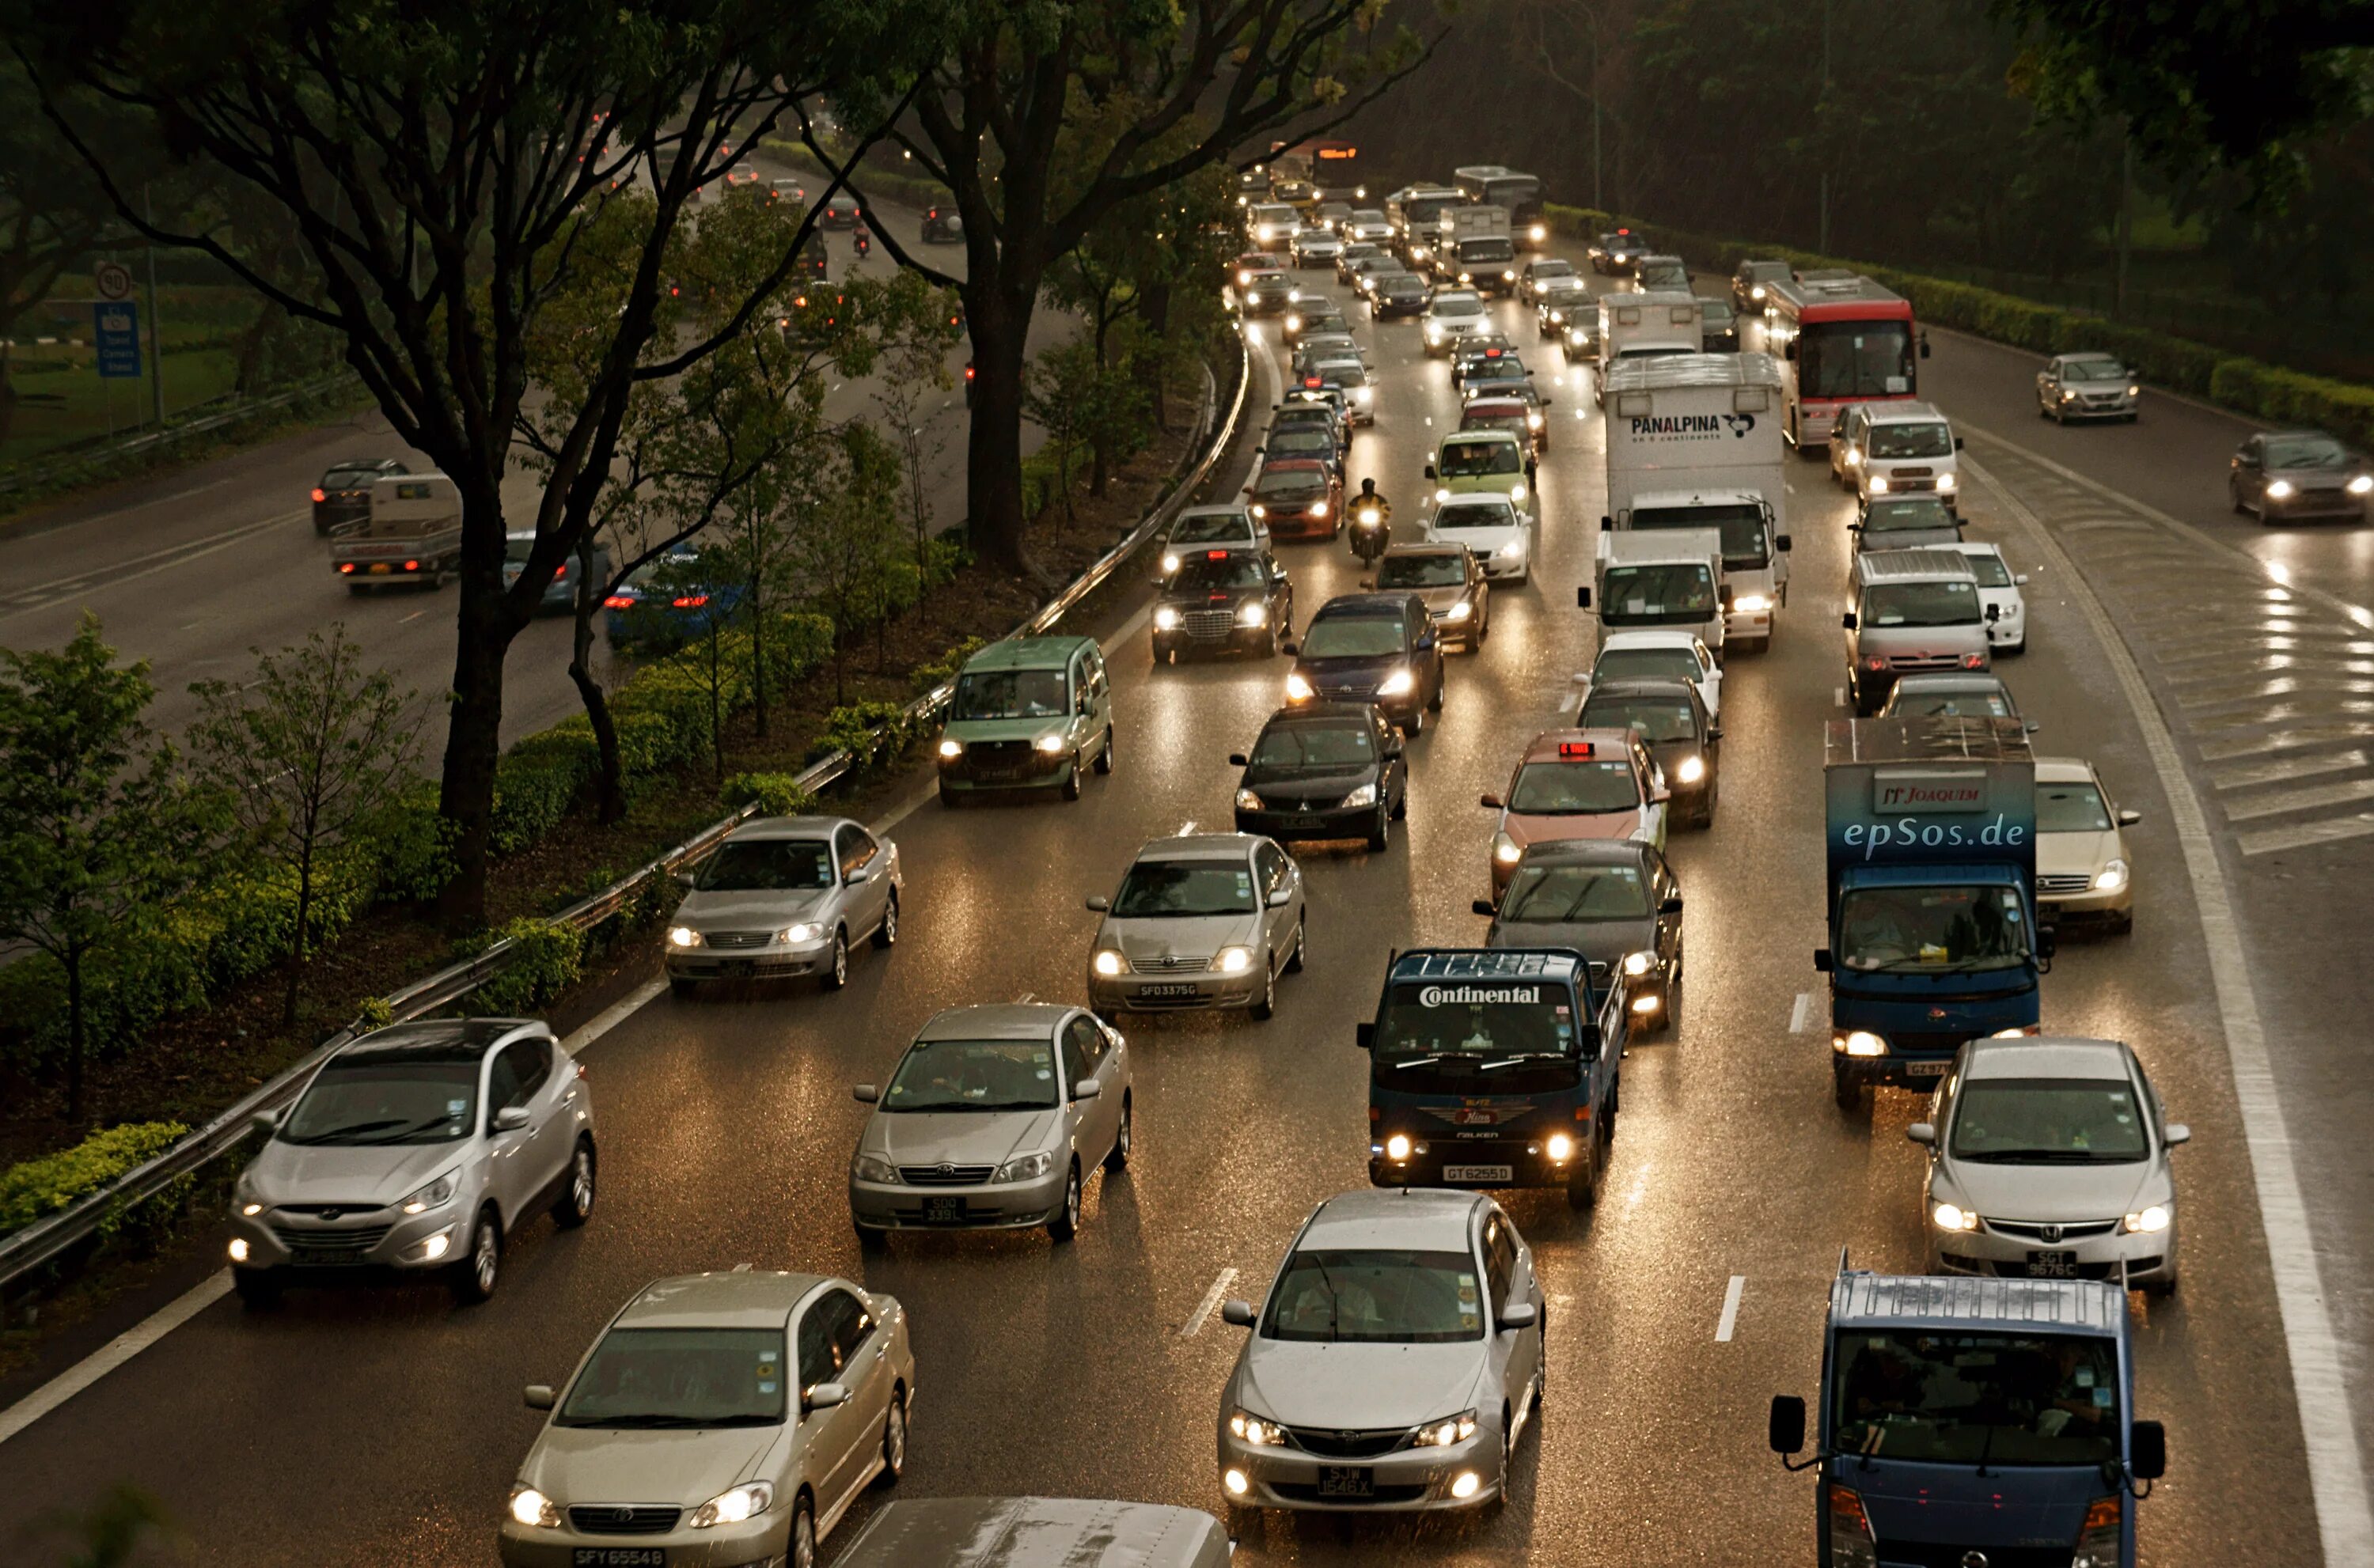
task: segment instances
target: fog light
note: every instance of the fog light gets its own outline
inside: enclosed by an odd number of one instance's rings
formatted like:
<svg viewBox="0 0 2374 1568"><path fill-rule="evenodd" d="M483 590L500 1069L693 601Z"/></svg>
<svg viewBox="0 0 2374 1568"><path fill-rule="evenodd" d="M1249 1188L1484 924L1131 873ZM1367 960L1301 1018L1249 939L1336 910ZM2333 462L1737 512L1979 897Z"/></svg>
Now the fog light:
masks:
<svg viewBox="0 0 2374 1568"><path fill-rule="evenodd" d="M1396 1162L1405 1161L1411 1153L1412 1144L1407 1135L1398 1133L1390 1136L1385 1141L1385 1151L1388 1158Z"/></svg>
<svg viewBox="0 0 2374 1568"><path fill-rule="evenodd" d="M230 1260L235 1263L246 1263L250 1257L250 1245L244 1238L233 1237L229 1241L228 1251Z"/></svg>
<svg viewBox="0 0 2374 1568"><path fill-rule="evenodd" d="M1651 993L1636 999L1631 1005L1631 1010L1634 1013L1642 1015L1652 1013L1658 1010L1659 999Z"/></svg>
<svg viewBox="0 0 2374 1568"><path fill-rule="evenodd" d="M1248 1493L1250 1486L1249 1480L1243 1471L1236 1469L1229 1469L1224 1472L1223 1480L1225 1489L1233 1496L1242 1496Z"/></svg>
<svg viewBox="0 0 2374 1568"><path fill-rule="evenodd" d="M431 1236L411 1249L414 1260L424 1262L434 1262L445 1257L450 1250L452 1243L452 1234L449 1230Z"/></svg>
<svg viewBox="0 0 2374 1568"><path fill-rule="evenodd" d="M1451 1494L1454 1498L1463 1500L1474 1497L1481 1488L1481 1477L1475 1471L1462 1471L1454 1480L1451 1486Z"/></svg>
<svg viewBox="0 0 2374 1568"><path fill-rule="evenodd" d="M1546 1140L1545 1149L1548 1158L1555 1163L1563 1163L1571 1158L1574 1152L1574 1143L1572 1139L1565 1133L1554 1133Z"/></svg>

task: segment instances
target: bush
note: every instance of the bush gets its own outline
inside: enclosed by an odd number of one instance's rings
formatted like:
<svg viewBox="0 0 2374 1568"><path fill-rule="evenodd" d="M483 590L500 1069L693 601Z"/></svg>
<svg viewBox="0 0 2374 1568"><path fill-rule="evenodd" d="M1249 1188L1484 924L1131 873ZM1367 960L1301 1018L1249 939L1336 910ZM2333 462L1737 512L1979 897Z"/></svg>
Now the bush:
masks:
<svg viewBox="0 0 2374 1568"><path fill-rule="evenodd" d="M75 1147L0 1170L0 1234L10 1233L63 1210L170 1148L190 1130L179 1122L126 1124L92 1134ZM101 1220L97 1233L102 1241L123 1237L151 1240L175 1214L194 1179L186 1174L138 1204L116 1204Z"/></svg>
<svg viewBox="0 0 2374 1568"><path fill-rule="evenodd" d="M952 648L941 659L916 667L911 673L915 691L920 695L944 683L951 682L973 654L985 645L985 639L978 637L968 637Z"/></svg>
<svg viewBox="0 0 2374 1568"><path fill-rule="evenodd" d="M910 738L911 723L902 706L885 701L868 701L834 708L828 717L819 743L825 755L836 750L848 753L853 772L869 772L896 759L904 750Z"/></svg>
<svg viewBox="0 0 2374 1568"><path fill-rule="evenodd" d="M754 804L760 816L790 816L806 814L816 807L817 796L800 785L795 776L782 773L742 773L729 776L720 791L721 802L730 810Z"/></svg>
<svg viewBox="0 0 2374 1568"><path fill-rule="evenodd" d="M508 940L511 944L502 966L469 997L467 1010L476 1016L530 1016L581 977L584 946L583 934L576 928L530 917L513 919L492 934L494 940Z"/></svg>

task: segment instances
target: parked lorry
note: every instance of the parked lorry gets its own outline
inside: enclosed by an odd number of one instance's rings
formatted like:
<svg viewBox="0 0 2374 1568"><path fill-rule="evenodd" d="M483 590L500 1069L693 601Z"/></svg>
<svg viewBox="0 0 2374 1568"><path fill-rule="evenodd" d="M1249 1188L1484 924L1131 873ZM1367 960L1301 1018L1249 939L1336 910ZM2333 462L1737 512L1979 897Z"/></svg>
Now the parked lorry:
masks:
<svg viewBox="0 0 2374 1568"><path fill-rule="evenodd" d="M346 580L350 592L359 594L375 586L410 580L435 588L459 568L463 531L462 502L457 485L442 473L382 475L371 486L369 517L362 524L330 540L330 557L335 571Z"/></svg>
<svg viewBox="0 0 2374 1568"><path fill-rule="evenodd" d="M1816 950L1815 967L1830 977L1833 1092L1841 1108L1857 1106L1865 1089L1880 1082L1933 1090L1965 1041L1977 1036L2039 1030L2040 978L2052 958L2053 932L2039 927L2034 890L2036 813L2033 755L2019 720L1927 717L1829 720L1825 769L1828 945Z"/></svg>
<svg viewBox="0 0 2374 1568"><path fill-rule="evenodd" d="M1652 629L1689 632L1720 658L1724 645L1725 621L1721 583L1722 535L1714 529L1658 529L1647 531L1603 531L1599 535L1594 585L1578 587L1578 604L1590 610L1596 591L1598 618L1610 630Z"/></svg>
<svg viewBox="0 0 2374 1568"><path fill-rule="evenodd" d="M2136 1559L2135 1504L2165 1470L2166 1433L2158 1422L2134 1420L2133 1350L2125 1291L2110 1281L1893 1277L1849 1269L1842 1252L1825 1328L1813 1457L1795 1461L1806 1440L1807 1405L1800 1396L1775 1396L1769 1415L1769 1443L1789 1469L1816 1471L1816 1562L1836 1568L1894 1564L2056 1563L2086 1568L2133 1568Z"/></svg>
<svg viewBox="0 0 2374 1568"><path fill-rule="evenodd" d="M1599 401L1605 405L1608 376L1616 365L1628 360L1683 355L1698 355L1702 352L1703 304L1689 293L1604 294L1598 300L1599 348L1595 379Z"/></svg>
<svg viewBox="0 0 2374 1568"><path fill-rule="evenodd" d="M1714 528L1722 538L1722 587L1726 591L1725 647L1760 651L1770 645L1779 607L1786 602L1791 539L1785 529L1784 455L1779 412L1780 369L1770 357L1753 353L1682 355L1634 359L1611 368L1607 383L1606 479L1611 512L1601 520L1603 531Z"/></svg>
<svg viewBox="0 0 2374 1568"><path fill-rule="evenodd" d="M1432 269L1439 281L1506 296L1514 292L1518 275L1509 210L1498 205L1463 204L1444 208L1438 215L1435 242L1431 250Z"/></svg>

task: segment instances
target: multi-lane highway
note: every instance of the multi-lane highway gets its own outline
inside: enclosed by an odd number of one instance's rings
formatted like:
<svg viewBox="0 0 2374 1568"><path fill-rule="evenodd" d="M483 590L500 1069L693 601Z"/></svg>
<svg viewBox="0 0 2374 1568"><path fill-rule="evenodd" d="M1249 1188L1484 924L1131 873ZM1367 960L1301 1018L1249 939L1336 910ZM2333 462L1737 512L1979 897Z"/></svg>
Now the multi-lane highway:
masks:
<svg viewBox="0 0 2374 1568"><path fill-rule="evenodd" d="M1228 820L1235 752L1280 700L1282 661L1150 664L1143 610L1109 627L1123 764L1082 801L943 813L919 790L890 822L909 879L899 947L858 961L848 990L650 999L586 1048L605 1138L603 1207L582 1232L524 1231L493 1304L462 1311L439 1291L297 1295L264 1316L221 1299L0 1445L0 1540L41 1511L129 1478L161 1496L199 1562L321 1562L433 1565L488 1562L508 1485L541 1417L520 1407L520 1385L558 1379L625 1296L656 1274L746 1264L848 1273L910 1306L921 1382L906 1487L923 1493L1058 1492L1216 1506L1214 1407L1240 1331L1198 1311L1214 1293L1259 1296L1295 1224L1320 1198L1365 1183L1365 1060L1351 1044L1393 947L1476 941L1492 814L1477 807L1530 736L1567 716L1597 634L1573 606L1604 509L1599 415L1552 350L1527 350L1556 402L1533 584L1497 592L1489 643L1454 661L1445 711L1412 743L1409 827L1385 853L1310 848L1310 966L1282 983L1275 1019L1134 1019L1137 1150L1127 1173L1094 1187L1078 1242L1055 1249L1040 1235L899 1238L885 1256L861 1256L846 1213L844 1171L861 1117L847 1086L881 1077L914 1028L943 1005L992 999L1080 997L1092 915L1142 840ZM1549 1292L1549 1395L1504 1512L1414 1524L1268 1520L1240 1562L1740 1563L1809 1557L1813 1483L1783 1474L1762 1443L1769 1395L1813 1390L1827 1290L1842 1246L1859 1265L1915 1271L1922 1262L1921 1158L1902 1135L1923 1102L1886 1091L1866 1115L1835 1110L1812 950L1821 940L1821 721L1838 715L1848 501L1812 462L1792 467L1794 583L1772 651L1729 667L1721 817L1671 848L1686 893L1691 1006L1682 1035L1633 1048L1605 1199L1580 1217L1553 1191L1509 1195ZM2046 752L2089 755L2145 821L2130 834L2140 875L2134 938L2066 943L2044 993L2047 1028L2131 1040L2192 1145L2178 1153L2187 1275L2174 1299L2134 1299L2139 1413L2168 1422L2170 1474L2140 1513L2145 1562L2317 1562L2320 1529L2302 1430L2271 1259L2228 1053L2214 962L2150 747L2078 583L2047 570L2030 583L2031 652L2003 666ZM1952 414L2122 488L2111 453L2132 450L2139 502L2221 456L2215 418L2152 401L2135 430L2063 433L2014 421L2023 359L1940 334L1928 385ZM1356 439L1350 477L1375 476L1411 528L1431 441L1456 422L1456 396L1409 326L1358 327L1381 371L1377 425ZM2095 547L2009 448L1979 438L1972 537L1998 542L2022 570ZM2364 1181L2339 1084L2297 1082L2347 1048L2336 1012L2321 1043L2277 1036L2278 1095L2303 1181ZM1342 543L1281 545L1303 616L1362 575ZM2237 579L2229 594L2194 582L2183 603L2238 637L2271 601ZM2288 986L2341 998L2363 979L2304 970L2298 956L2260 971L2261 1000L2281 1019ZM2283 937L2255 921L2261 865L2216 816L2254 956ZM2344 1280L2370 1254L2319 1191L2309 1215ZM2350 541L2290 543L2337 593ZM2111 588L2106 605L2135 637L2134 608ZM1531 324L1503 303L1507 331L1530 345Z"/></svg>

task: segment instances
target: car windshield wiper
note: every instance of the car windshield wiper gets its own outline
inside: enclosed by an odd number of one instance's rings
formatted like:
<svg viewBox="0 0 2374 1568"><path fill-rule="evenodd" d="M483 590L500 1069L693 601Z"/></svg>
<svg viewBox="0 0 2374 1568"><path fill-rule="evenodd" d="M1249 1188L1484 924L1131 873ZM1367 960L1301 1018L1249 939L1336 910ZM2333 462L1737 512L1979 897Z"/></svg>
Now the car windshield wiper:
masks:
<svg viewBox="0 0 2374 1568"><path fill-rule="evenodd" d="M1980 1163L2132 1163L2144 1157L2141 1153L2121 1154L2077 1149L2037 1149L1990 1151L1980 1153L1957 1153L1956 1157Z"/></svg>
<svg viewBox="0 0 2374 1568"><path fill-rule="evenodd" d="M1481 1063L1478 1071L1490 1072L1504 1068L1533 1062L1548 1060L1553 1061L1565 1059L1564 1053L1548 1051L1536 1051Z"/></svg>
<svg viewBox="0 0 2374 1568"><path fill-rule="evenodd" d="M441 1117L398 1128L383 1136L358 1141L364 1146L393 1143L405 1141L416 1135L445 1125L455 1118Z"/></svg>
<svg viewBox="0 0 2374 1568"><path fill-rule="evenodd" d="M324 1144L347 1140L356 1133L372 1132L404 1125L400 1118L384 1118L337 1128L308 1137L287 1137L288 1141L305 1144Z"/></svg>

